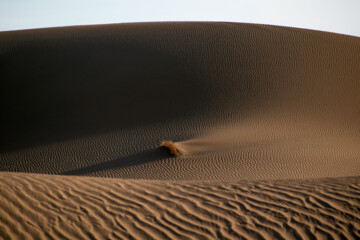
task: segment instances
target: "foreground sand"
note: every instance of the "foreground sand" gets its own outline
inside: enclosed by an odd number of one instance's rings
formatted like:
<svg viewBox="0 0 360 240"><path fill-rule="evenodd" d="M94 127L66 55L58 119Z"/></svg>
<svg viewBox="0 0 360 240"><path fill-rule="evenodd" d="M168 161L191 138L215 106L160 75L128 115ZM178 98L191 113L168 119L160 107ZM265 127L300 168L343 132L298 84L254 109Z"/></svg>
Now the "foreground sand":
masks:
<svg viewBox="0 0 360 240"><path fill-rule="evenodd" d="M67 239L128 239L315 239L359 239L360 183L360 110L360 38L310 30L251 24L178 22L174 23L146 23L85 26L0 32L0 102L2 130L0 136L0 238L11 239ZM164 140L171 140L182 155L176 158L159 145Z"/></svg>
<svg viewBox="0 0 360 240"><path fill-rule="evenodd" d="M72 177L11 173L0 173L1 196L0 201L0 235L6 239L159 239L360 239L360 177L352 177L332 179L292 181L224 182L184 182L125 180L104 178Z"/></svg>

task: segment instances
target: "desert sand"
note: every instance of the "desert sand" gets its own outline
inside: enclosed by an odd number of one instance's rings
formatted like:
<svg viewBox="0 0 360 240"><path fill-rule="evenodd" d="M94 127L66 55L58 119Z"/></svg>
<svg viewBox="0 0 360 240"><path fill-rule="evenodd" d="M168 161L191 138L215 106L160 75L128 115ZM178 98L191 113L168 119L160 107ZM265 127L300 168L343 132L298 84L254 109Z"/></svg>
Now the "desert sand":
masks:
<svg viewBox="0 0 360 240"><path fill-rule="evenodd" d="M326 32L255 24L201 22L162 22L80 26L0 32L1 130L0 161L0 238L9 239L360 239L360 38ZM171 148L177 156L161 145L162 141L172 141Z"/></svg>

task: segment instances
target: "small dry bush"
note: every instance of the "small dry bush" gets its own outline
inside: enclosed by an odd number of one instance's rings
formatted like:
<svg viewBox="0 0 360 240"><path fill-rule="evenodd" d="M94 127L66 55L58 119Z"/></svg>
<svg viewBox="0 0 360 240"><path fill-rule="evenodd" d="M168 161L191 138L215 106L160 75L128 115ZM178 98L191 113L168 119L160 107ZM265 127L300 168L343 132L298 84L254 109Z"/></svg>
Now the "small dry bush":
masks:
<svg viewBox="0 0 360 240"><path fill-rule="evenodd" d="M175 156L180 156L182 155L180 151L177 148L175 144L175 143L170 140L163 140L160 145L160 147L164 147L169 149L172 155L173 154Z"/></svg>

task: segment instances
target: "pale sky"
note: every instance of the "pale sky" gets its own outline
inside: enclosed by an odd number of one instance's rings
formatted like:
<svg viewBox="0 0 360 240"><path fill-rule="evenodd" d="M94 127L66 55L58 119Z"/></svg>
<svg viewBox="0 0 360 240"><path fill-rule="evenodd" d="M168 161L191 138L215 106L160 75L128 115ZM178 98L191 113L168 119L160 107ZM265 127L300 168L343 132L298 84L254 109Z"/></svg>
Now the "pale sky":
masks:
<svg viewBox="0 0 360 240"><path fill-rule="evenodd" d="M305 28L360 36L360 0L206 0L108 0L0 0L0 31L37 28L62 26L134 22L181 21L221 21L234 22L257 23Z"/></svg>

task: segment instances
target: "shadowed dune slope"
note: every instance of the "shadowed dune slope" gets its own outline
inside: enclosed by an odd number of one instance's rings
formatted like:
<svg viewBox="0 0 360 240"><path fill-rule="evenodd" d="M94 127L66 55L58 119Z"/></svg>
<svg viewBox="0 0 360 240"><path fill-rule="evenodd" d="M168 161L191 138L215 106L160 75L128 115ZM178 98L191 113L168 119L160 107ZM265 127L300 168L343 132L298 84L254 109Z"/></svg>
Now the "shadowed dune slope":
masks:
<svg viewBox="0 0 360 240"><path fill-rule="evenodd" d="M301 29L251 24L178 22L174 23L144 23L86 26L0 32L0 98L1 118L0 171L6 171L103 176L107 177L188 180L201 180L278 179L359 175L360 77L360 38ZM187 154L175 159L158 147L162 140L178 141ZM237 137L227 138L226 133L229 127Z"/></svg>
<svg viewBox="0 0 360 240"><path fill-rule="evenodd" d="M360 177L351 177L335 179L261 182L219 182L205 183L129 180L81 177L71 177L14 173L0 173L0 238L9 239L360 239Z"/></svg>

